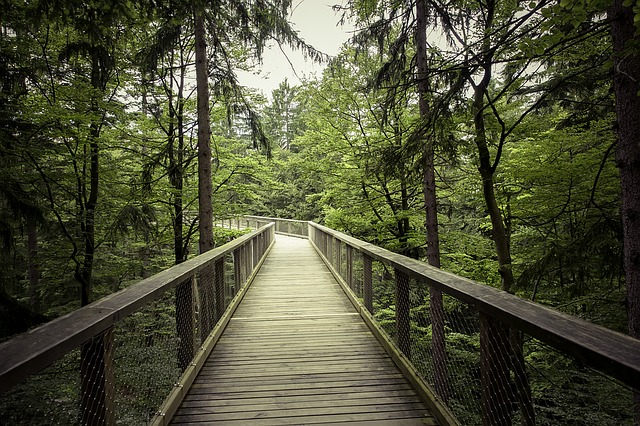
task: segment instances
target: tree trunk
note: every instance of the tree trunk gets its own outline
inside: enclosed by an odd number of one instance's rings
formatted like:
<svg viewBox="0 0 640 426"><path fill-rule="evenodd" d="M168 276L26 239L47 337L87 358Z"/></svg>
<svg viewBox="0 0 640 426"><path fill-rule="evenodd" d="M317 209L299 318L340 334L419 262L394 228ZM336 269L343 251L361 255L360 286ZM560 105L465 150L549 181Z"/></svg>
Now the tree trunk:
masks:
<svg viewBox="0 0 640 426"><path fill-rule="evenodd" d="M640 339L640 143L640 102L638 76L640 76L640 56L637 45L631 45L631 41L638 42L637 29L634 23L635 15L631 7L623 7L623 0L614 0L610 11L615 70L613 81L616 101L617 125L617 143L616 160L620 173L622 200L621 212L624 237L624 246L623 251L627 300L629 334ZM640 392L635 392L636 424L640 424Z"/></svg>
<svg viewBox="0 0 640 426"><path fill-rule="evenodd" d="M113 369L113 334L111 329L103 335L94 337L82 345L80 363L82 396L81 403L82 424L114 424L113 411L114 392ZM83 307L92 302L92 274L96 249L95 242L95 221L99 190L99 142L101 123L94 121L90 124L89 137L89 176L88 195L86 191L86 184L81 185L78 189L84 215L81 219L81 227L84 244L84 258L82 263L76 267L76 279L81 283L81 303ZM99 93L103 93L106 88L108 72L102 68L100 58L95 48L92 57L91 85ZM98 99L94 97L91 102L91 110L94 116L100 116L100 109Z"/></svg>
<svg viewBox="0 0 640 426"><path fill-rule="evenodd" d="M184 131L183 124L185 75L186 71L181 51L179 68L171 66L169 70L169 87L167 93L168 97L169 123L167 131L167 148L169 164L167 175L172 191L171 203L172 207L172 218L174 258L174 263L179 264L187 260L187 243L183 235L184 217L183 196L184 174L183 170L184 144ZM195 321L193 305L194 301L193 278L188 278L176 287L175 298L177 334L179 338L178 353L178 367L182 372L190 365L195 353L194 345ZM177 99L174 99L174 83L177 83ZM175 55L171 52L171 64L174 63ZM174 75L179 69L179 76Z"/></svg>
<svg viewBox="0 0 640 426"><path fill-rule="evenodd" d="M211 168L212 157L210 145L211 132L210 127L208 73L205 23L202 9L195 12L195 43L196 65L197 98L198 136L198 176L199 184L198 188L199 198L199 251L201 255L214 247L213 228L212 193ZM203 341L213 327L214 309L212 305L214 299L213 278L215 269L211 266L204 269L200 274L198 281L200 300L200 332Z"/></svg>
<svg viewBox="0 0 640 426"><path fill-rule="evenodd" d="M196 22L195 26L197 101L198 139L197 145L198 149L198 176L199 184L198 188L199 202L199 251L203 253L213 248L213 224L212 199L211 165L212 157L210 145L211 132L210 127L209 104L208 71L206 47L206 37L203 13L198 11L195 18Z"/></svg>
<svg viewBox="0 0 640 426"><path fill-rule="evenodd" d="M439 236L438 229L437 206L433 139L428 129L425 133L424 158L423 190L425 210L425 222L427 242L427 258L430 265L440 268ZM430 287L430 312L432 327L433 364L435 388L436 392L446 404L449 396L446 361L446 354L444 328L444 313L442 292ZM427 20L426 0L417 0L416 7L416 31L415 40L416 44L417 80L420 113L423 123L427 123L430 119L431 110L427 96L429 91L429 77L426 36Z"/></svg>

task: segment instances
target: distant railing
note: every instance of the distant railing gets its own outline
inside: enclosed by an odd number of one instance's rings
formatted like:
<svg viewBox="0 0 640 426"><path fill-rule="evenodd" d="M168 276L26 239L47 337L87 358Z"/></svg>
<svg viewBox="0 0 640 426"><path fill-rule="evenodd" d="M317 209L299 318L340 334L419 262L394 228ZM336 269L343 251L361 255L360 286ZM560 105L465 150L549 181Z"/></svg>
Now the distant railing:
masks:
<svg viewBox="0 0 640 426"><path fill-rule="evenodd" d="M224 219L217 219L216 224L224 228L237 229L248 228L257 229L269 223L275 223L275 233L284 235L308 238L309 221L305 221L258 216L245 215Z"/></svg>
<svg viewBox="0 0 640 426"><path fill-rule="evenodd" d="M314 223L309 223L309 238L361 313L405 373L416 374L428 384L436 404L445 404L462 425L561 424L602 425L634 425L634 391L637 398L640 385L640 341L493 288L446 272Z"/></svg>
<svg viewBox="0 0 640 426"><path fill-rule="evenodd" d="M116 293L0 344L0 424L73 424L94 425L162 423L169 421L183 393L187 390L253 278L274 240L275 225L268 225L220 247L175 266Z"/></svg>

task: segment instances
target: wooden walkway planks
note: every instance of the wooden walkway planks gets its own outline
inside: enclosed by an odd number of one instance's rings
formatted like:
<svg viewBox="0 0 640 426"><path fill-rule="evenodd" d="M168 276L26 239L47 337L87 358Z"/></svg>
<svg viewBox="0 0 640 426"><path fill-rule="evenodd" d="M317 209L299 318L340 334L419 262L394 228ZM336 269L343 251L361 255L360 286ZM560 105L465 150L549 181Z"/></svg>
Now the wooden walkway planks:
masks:
<svg viewBox="0 0 640 426"><path fill-rule="evenodd" d="M369 330L348 300L340 287L307 240L278 235L276 244L171 422L176 425L201 423L232 424L318 424L323 423L436 425L434 419Z"/></svg>

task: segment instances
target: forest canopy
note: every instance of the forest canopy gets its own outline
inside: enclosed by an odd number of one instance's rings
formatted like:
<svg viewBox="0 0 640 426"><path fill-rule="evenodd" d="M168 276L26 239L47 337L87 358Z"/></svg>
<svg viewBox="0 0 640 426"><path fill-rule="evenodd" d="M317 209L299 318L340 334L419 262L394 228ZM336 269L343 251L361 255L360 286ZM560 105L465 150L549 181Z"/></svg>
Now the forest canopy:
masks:
<svg viewBox="0 0 640 426"><path fill-rule="evenodd" d="M306 43L289 23L292 0L148 1L2 0L0 42L0 339L5 339L99 299L245 233L218 228L215 221L245 215L311 220L406 256L635 337L640 336L640 4L630 0L447 1L435 0L347 0L332 8L356 30L333 59ZM493 339L510 353L505 377L521 379L508 415L527 424L581 424L582 416L600 424L629 421L640 412L640 397L626 389L622 398L611 380L597 377L508 326ZM463 374L434 373L434 390L445 403L451 402L461 421L480 422L455 392L462 388L478 394L480 330L468 308L434 288L415 286L406 326L434 359L444 354L467 368ZM236 70L260 70L267 43L287 45L325 66L323 73L295 85L285 80L268 96L240 84ZM400 309L389 285L392 272L378 266L374 315L384 329ZM204 301L206 280L179 283L166 306L193 306L193 291ZM98 336L83 345L77 360L87 366L92 348L102 351ZM193 345L175 322L178 352ZM179 355L174 371L185 371L192 357ZM590 399L608 402L606 411ZM462 326L446 318L464 318Z"/></svg>
<svg viewBox="0 0 640 426"><path fill-rule="evenodd" d="M0 41L0 157L1 311L4 318L19 316L18 328L2 331L6 336L79 307L228 239L219 229L215 241L203 246L202 218L218 219L248 214L316 221L389 249L621 331L637 332L634 312L638 310L637 220L631 200L638 194L637 108L638 43L637 4L601 1L469 2L353 0L334 9L356 25L354 36L328 64L322 75L295 86L285 80L268 98L239 84L234 70L258 67L267 40L288 44L317 61L328 59L302 40L286 21L292 2L222 2L215 11L206 4L114 1L107 3L64 1L25 2L4 0ZM197 58L200 35L205 48Z"/></svg>

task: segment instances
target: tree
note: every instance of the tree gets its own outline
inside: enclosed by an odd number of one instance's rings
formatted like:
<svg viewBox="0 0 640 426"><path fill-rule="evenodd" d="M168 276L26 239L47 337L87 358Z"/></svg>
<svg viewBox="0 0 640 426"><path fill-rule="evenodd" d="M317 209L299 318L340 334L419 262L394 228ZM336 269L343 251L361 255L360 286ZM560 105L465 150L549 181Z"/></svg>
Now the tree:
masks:
<svg viewBox="0 0 640 426"><path fill-rule="evenodd" d="M290 86L286 78L278 87L272 91L271 102L265 108L263 114L263 120L266 132L272 141L276 142L283 150L294 150L298 149L293 144L295 138L304 132L304 124L301 118L304 105L300 95L300 88L295 86Z"/></svg>
<svg viewBox="0 0 640 426"><path fill-rule="evenodd" d="M630 335L640 339L640 146L637 142L640 138L640 87L636 78L640 73L640 30L636 24L638 13L636 5L633 9L630 1L614 0L610 10L615 72L613 80L616 102L618 145L616 151L616 160L620 173L620 180L622 192L622 220L624 235L624 262L627 293L629 328ZM636 422L640 422L640 392L635 392Z"/></svg>

